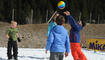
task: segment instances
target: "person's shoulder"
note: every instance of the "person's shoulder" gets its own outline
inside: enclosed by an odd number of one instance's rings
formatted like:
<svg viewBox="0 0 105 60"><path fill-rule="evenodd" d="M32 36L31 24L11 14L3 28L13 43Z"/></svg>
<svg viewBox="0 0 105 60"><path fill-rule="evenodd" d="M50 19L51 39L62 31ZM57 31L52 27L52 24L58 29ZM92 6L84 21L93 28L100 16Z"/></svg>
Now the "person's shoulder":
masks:
<svg viewBox="0 0 105 60"><path fill-rule="evenodd" d="M51 22L54 26L56 23L52 21L53 22Z"/></svg>
<svg viewBox="0 0 105 60"><path fill-rule="evenodd" d="M78 25L77 24L78 28L77 30L82 30L84 28L82 26Z"/></svg>
<svg viewBox="0 0 105 60"><path fill-rule="evenodd" d="M8 27L7 30L11 30L11 27Z"/></svg>
<svg viewBox="0 0 105 60"><path fill-rule="evenodd" d="M64 27L65 32L68 33L68 30Z"/></svg>
<svg viewBox="0 0 105 60"><path fill-rule="evenodd" d="M67 29L63 26L61 26L63 31L66 32L67 32Z"/></svg>
<svg viewBox="0 0 105 60"><path fill-rule="evenodd" d="M52 21L48 24L51 25L53 24L53 21Z"/></svg>
<svg viewBox="0 0 105 60"><path fill-rule="evenodd" d="M15 28L12 30L17 31L18 31L18 28Z"/></svg>
<svg viewBox="0 0 105 60"><path fill-rule="evenodd" d="M52 30L56 29L57 25L55 26L51 29Z"/></svg>
<svg viewBox="0 0 105 60"><path fill-rule="evenodd" d="M63 27L66 32L68 30L63 26L61 27Z"/></svg>
<svg viewBox="0 0 105 60"><path fill-rule="evenodd" d="M57 25L55 21L54 24L55 25Z"/></svg>

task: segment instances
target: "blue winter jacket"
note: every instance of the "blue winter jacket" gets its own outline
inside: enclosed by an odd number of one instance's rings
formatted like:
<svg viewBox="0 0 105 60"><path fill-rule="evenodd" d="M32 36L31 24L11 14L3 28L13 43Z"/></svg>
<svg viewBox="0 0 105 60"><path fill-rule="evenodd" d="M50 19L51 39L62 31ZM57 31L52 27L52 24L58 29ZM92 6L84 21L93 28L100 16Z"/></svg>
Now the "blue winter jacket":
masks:
<svg viewBox="0 0 105 60"><path fill-rule="evenodd" d="M69 54L70 50L70 46L69 37L67 30L62 26L58 25L56 25L51 31L50 33L47 41L46 50L50 50L50 52L68 52Z"/></svg>
<svg viewBox="0 0 105 60"><path fill-rule="evenodd" d="M84 29L83 28L83 27L76 23L76 22L72 16L73 15L68 15L70 16L66 16L68 17L68 21L71 26L70 35L70 42L73 43L80 43L80 30Z"/></svg>
<svg viewBox="0 0 105 60"><path fill-rule="evenodd" d="M48 35L49 37L49 34L51 30L55 25L56 27L56 23L52 21L51 21L48 27L47 37Z"/></svg>

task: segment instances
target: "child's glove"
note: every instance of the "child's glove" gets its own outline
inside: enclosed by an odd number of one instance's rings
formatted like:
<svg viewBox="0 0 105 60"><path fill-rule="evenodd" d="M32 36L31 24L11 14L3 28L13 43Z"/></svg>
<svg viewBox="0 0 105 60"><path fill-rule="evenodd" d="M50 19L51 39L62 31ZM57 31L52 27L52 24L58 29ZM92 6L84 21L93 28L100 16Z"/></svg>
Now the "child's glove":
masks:
<svg viewBox="0 0 105 60"><path fill-rule="evenodd" d="M18 38L18 42L21 42L21 40L18 36L17 40Z"/></svg>

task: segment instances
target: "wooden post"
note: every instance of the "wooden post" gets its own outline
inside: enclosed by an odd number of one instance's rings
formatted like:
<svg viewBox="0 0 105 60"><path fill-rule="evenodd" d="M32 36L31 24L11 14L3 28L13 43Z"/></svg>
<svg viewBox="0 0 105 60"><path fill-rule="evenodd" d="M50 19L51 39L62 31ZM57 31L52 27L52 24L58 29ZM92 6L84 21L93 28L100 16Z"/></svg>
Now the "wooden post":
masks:
<svg viewBox="0 0 105 60"><path fill-rule="evenodd" d="M79 20L80 22L81 19L81 15L82 15L80 11Z"/></svg>
<svg viewBox="0 0 105 60"><path fill-rule="evenodd" d="M47 24L48 16L48 9L46 12L46 22Z"/></svg>
<svg viewBox="0 0 105 60"><path fill-rule="evenodd" d="M33 24L33 9L31 9L31 14L30 23Z"/></svg>
<svg viewBox="0 0 105 60"><path fill-rule="evenodd" d="M12 21L14 21L14 9L12 9Z"/></svg>
<svg viewBox="0 0 105 60"><path fill-rule="evenodd" d="M92 21L91 16L92 18L92 13L90 11L90 25L91 23L91 19Z"/></svg>
<svg viewBox="0 0 105 60"><path fill-rule="evenodd" d="M98 15L98 24L100 24L100 20L99 22L100 19L100 15Z"/></svg>

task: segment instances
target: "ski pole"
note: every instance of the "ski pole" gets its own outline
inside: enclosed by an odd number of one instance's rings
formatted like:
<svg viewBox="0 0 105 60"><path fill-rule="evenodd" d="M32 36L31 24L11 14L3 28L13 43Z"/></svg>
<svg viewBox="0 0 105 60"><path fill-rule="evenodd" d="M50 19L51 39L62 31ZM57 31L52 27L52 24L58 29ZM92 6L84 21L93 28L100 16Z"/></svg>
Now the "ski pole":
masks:
<svg viewBox="0 0 105 60"><path fill-rule="evenodd" d="M49 23L54 16L57 12L58 11L55 11L47 23Z"/></svg>

